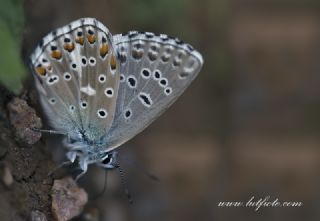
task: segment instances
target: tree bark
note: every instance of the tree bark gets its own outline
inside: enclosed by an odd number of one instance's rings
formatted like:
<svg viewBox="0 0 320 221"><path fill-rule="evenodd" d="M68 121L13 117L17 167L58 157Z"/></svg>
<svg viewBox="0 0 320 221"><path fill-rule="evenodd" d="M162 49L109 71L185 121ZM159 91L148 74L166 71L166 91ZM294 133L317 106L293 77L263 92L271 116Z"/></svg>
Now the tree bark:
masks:
<svg viewBox="0 0 320 221"><path fill-rule="evenodd" d="M47 219L51 221L51 196L50 196L53 180L48 174L53 165L50 155L46 148L44 141L40 139L41 134L33 129L41 126L41 122L35 111L28 104L36 104L32 99L31 93L25 94L20 98L1 85L0 88L0 159L1 171L0 200L0 214L1 220L31 220L31 211L39 211L46 215Z"/></svg>

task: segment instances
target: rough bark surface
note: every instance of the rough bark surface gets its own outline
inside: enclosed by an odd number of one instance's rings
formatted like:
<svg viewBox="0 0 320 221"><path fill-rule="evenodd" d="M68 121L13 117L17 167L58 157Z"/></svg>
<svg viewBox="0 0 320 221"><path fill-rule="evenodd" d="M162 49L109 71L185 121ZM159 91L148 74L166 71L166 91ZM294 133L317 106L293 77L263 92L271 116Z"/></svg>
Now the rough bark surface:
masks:
<svg viewBox="0 0 320 221"><path fill-rule="evenodd" d="M50 158L50 154L46 151L45 144L40 138L42 134L32 129L41 127L41 120L38 118L34 109L29 106L28 103L34 103L29 95L24 95L20 98L1 86L0 91L0 152L1 174L0 197L0 214L1 220L31 220L31 215L32 211L39 211L46 215L49 221L51 218L51 196L50 196L53 180L47 175L53 167L53 163Z"/></svg>

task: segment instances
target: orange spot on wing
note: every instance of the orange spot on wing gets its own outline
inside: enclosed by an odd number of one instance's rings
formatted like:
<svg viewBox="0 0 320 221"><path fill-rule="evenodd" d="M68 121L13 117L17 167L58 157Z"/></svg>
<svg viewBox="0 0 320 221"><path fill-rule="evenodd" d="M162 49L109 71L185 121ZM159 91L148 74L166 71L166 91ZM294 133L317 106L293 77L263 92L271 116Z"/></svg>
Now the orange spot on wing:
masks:
<svg viewBox="0 0 320 221"><path fill-rule="evenodd" d="M84 43L84 38L82 37L77 37L76 40L76 42L80 44L81 45L85 44Z"/></svg>
<svg viewBox="0 0 320 221"><path fill-rule="evenodd" d="M87 38L89 43L92 44L96 41L96 36L94 35L88 35Z"/></svg>
<svg viewBox="0 0 320 221"><path fill-rule="evenodd" d="M35 70L37 74L41 76L45 76L47 72L45 68L40 66L41 67L36 67Z"/></svg>
<svg viewBox="0 0 320 221"><path fill-rule="evenodd" d="M68 52L72 52L73 51L75 47L74 43L67 43L65 44L64 45L64 49L68 51Z"/></svg>
<svg viewBox="0 0 320 221"><path fill-rule="evenodd" d="M56 59L58 59L58 60L62 58L62 52L58 50L54 50L56 51L52 51L51 56Z"/></svg>
<svg viewBox="0 0 320 221"><path fill-rule="evenodd" d="M116 63L116 59L114 55L112 55L110 62L111 69L114 70L116 69L117 64Z"/></svg>
<svg viewBox="0 0 320 221"><path fill-rule="evenodd" d="M109 47L108 44L102 44L100 48L100 55L101 57L105 57L105 56L108 52L109 51Z"/></svg>

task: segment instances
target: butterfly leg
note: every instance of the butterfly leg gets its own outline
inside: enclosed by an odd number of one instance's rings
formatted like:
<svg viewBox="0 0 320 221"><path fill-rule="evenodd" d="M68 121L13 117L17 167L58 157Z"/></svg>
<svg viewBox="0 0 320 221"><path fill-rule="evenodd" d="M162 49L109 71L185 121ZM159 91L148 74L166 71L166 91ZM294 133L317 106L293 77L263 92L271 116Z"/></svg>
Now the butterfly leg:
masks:
<svg viewBox="0 0 320 221"><path fill-rule="evenodd" d="M75 161L77 154L75 151L71 151L67 152L66 156L68 159L69 160L62 163L53 169L48 175L48 176L52 176L54 172L61 168L65 166L71 165Z"/></svg>
<svg viewBox="0 0 320 221"><path fill-rule="evenodd" d="M77 181L87 172L88 168L88 163L87 158L82 158L79 163L80 169L83 171L79 174L78 174L75 180Z"/></svg>
<svg viewBox="0 0 320 221"><path fill-rule="evenodd" d="M73 163L69 161L66 161L60 164L52 170L52 171L48 173L48 176L52 176L53 174L54 173L59 169L65 166L71 165Z"/></svg>
<svg viewBox="0 0 320 221"><path fill-rule="evenodd" d="M73 164L76 159L77 155L77 152L73 151L69 151L66 155L68 159L68 161L63 162L52 170L48 175L49 176L53 176L51 175L59 169L63 167L67 166L71 164Z"/></svg>
<svg viewBox="0 0 320 221"><path fill-rule="evenodd" d="M68 158L69 162L74 163L77 155L77 152L75 151L70 151L66 153L66 157Z"/></svg>
<svg viewBox="0 0 320 221"><path fill-rule="evenodd" d="M64 142L64 146L71 152L73 151L74 152L78 151L82 152L86 150L89 146L85 145L84 145L80 142L72 143L68 142Z"/></svg>

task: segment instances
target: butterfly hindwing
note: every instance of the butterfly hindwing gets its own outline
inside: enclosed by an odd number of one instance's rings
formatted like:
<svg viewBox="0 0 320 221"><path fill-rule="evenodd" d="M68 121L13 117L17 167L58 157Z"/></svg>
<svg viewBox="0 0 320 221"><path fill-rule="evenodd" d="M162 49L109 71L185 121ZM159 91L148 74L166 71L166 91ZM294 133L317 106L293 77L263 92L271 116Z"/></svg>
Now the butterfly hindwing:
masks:
<svg viewBox="0 0 320 221"><path fill-rule="evenodd" d="M55 117L49 118L50 125L54 128L63 132L67 132L70 136L76 139L83 138L90 140L96 140L103 136L108 130L112 123L116 105L117 94L119 85L119 66L113 46L112 41L112 36L106 27L96 20L91 18L84 18L71 23L64 27L60 28L46 36L31 57L32 67L36 81L36 86L40 95L40 100L46 114Z"/></svg>
<svg viewBox="0 0 320 221"><path fill-rule="evenodd" d="M114 35L113 40L120 64L120 83L116 109L114 120L112 126L106 135L107 151L111 150L130 139L145 128L163 112L179 97L200 71L203 63L202 56L189 45L177 39L171 38L166 35L155 35L152 33L140 33L135 31L131 31L126 34Z"/></svg>

